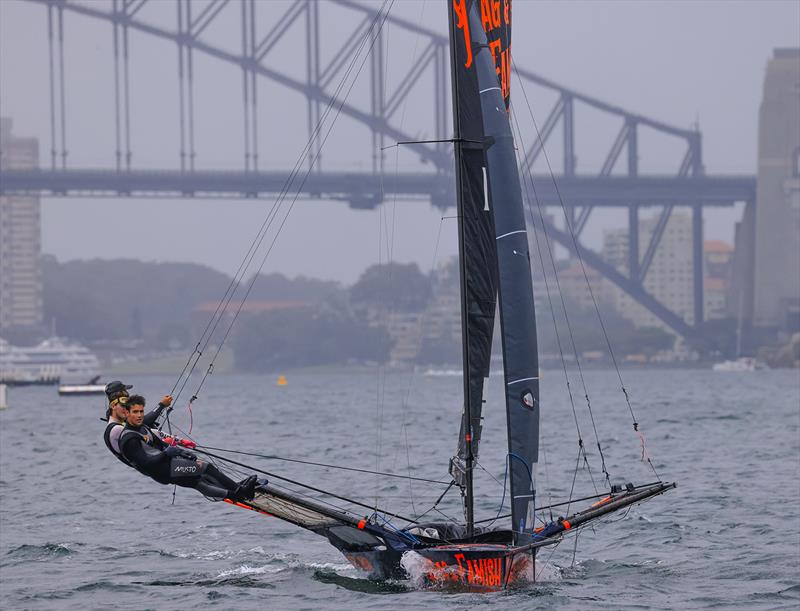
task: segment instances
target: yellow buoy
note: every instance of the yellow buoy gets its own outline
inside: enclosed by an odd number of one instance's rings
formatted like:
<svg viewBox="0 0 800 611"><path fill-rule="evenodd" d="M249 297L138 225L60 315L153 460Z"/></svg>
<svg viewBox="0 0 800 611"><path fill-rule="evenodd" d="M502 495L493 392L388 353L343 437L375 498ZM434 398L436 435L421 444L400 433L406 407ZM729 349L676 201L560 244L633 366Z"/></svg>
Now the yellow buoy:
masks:
<svg viewBox="0 0 800 611"><path fill-rule="evenodd" d="M278 378L277 383L280 386L284 386L288 384L286 377L284 375L280 375Z"/></svg>

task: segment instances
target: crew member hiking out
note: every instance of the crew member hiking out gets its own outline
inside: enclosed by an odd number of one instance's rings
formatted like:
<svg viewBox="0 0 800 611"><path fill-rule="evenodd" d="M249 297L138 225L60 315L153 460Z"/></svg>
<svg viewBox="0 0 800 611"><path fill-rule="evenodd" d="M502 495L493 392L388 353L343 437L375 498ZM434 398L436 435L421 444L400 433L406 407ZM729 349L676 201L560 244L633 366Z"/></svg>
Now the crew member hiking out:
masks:
<svg viewBox="0 0 800 611"><path fill-rule="evenodd" d="M254 496L257 482L256 474L236 483L213 465L205 461L197 459L196 455L183 448L166 444L153 430L143 424L145 400L142 396L135 395L127 398L125 406L127 413L127 422L118 441L123 459L139 471L162 484L174 484L184 487L195 488L205 496L217 499L229 499L239 501L251 500Z"/></svg>
<svg viewBox="0 0 800 611"><path fill-rule="evenodd" d="M109 422L104 432L104 442L109 451L121 461L128 464L127 460L122 456L119 445L119 440L123 430L128 413L125 407L132 385L126 385L117 380L106 385L105 391L108 402L108 406L105 419ZM165 395L159 402L158 407L145 415L142 423L148 427L157 426L157 422L163 410L171 405L173 398L169 395Z"/></svg>

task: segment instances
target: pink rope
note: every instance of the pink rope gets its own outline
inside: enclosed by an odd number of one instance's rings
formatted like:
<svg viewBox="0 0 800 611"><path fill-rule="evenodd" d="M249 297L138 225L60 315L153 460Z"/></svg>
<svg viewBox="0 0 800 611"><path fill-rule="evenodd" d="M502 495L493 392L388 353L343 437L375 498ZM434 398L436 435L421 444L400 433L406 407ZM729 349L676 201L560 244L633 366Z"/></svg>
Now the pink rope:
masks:
<svg viewBox="0 0 800 611"><path fill-rule="evenodd" d="M187 408L189 415L190 422L188 431L187 436L188 437L191 435L193 426L193 418L192 405L192 401L189 401L188 405L187 403Z"/></svg>

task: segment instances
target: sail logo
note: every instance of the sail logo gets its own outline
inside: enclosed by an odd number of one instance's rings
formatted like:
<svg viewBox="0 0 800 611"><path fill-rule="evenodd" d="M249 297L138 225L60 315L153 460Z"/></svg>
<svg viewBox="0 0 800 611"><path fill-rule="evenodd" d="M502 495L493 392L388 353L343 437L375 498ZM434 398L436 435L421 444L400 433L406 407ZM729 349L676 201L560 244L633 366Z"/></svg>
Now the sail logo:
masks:
<svg viewBox="0 0 800 611"><path fill-rule="evenodd" d="M510 51L511 0L473 0L479 3L481 24L487 37L487 45L492 55L507 110L509 105L511 60ZM472 6L471 0L452 0L457 29L461 32L464 45L464 68L469 69L473 63L473 56L472 43L469 25L468 3Z"/></svg>
<svg viewBox="0 0 800 611"><path fill-rule="evenodd" d="M526 390L521 397L521 401L523 405L529 409L533 410L535 407L535 398L530 390Z"/></svg>

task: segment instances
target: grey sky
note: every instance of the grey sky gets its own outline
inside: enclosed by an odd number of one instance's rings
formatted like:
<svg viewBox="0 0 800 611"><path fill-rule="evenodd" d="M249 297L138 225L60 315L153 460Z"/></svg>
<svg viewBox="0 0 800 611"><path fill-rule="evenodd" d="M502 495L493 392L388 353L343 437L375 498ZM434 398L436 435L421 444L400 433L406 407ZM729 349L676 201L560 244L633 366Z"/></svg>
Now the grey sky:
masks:
<svg viewBox="0 0 800 611"><path fill-rule="evenodd" d="M515 0L513 46L516 63L566 86L676 126L689 127L698 121L702 134L707 173L756 173L757 121L765 63L775 47L800 45L800 1L721 2L548 2ZM232 274L268 207L268 202L145 200L80 200L71 198L43 200L43 249L61 259L129 257L163 261L197 261ZM366 265L378 260L380 212L351 211L341 203L303 202L297 205L265 269L352 282ZM67 15L68 143L71 167L113 167L113 144L111 33L106 23L71 14ZM49 164L46 9L15 0L0 1L0 114L13 117L16 135L40 137L42 163ZM133 98L132 102L134 166L140 168L177 167L176 51L172 45L135 33L131 37ZM241 74L236 68L197 55L198 168L241 169L242 163ZM266 83L259 85L262 168L290 167L305 142L305 103L300 96ZM394 259L418 262L424 271L430 267L441 213L420 202L399 202L394 216L389 209L387 223L395 222ZM368 169L371 156L369 131L348 119L339 120L322 159L328 169ZM619 125L578 107L578 171L596 172ZM644 138L640 148L642 172L670 173L676 170L683 152L663 138ZM392 91L418 50L418 40L390 29L387 84ZM443 1L398 0L393 13L445 33L446 25ZM402 111L402 126L415 136L431 137L428 94L421 89ZM323 4L325 35L322 52L324 58L355 25L352 14ZM238 5L208 29L209 40L238 51ZM269 60L302 78L306 60L289 36ZM706 215L706 236L731 240L733 214L724 211ZM174 28L173 5L153 0L140 13L142 18ZM456 252L455 223L444 221L439 258ZM621 218L595 216L587 232L590 243L597 245L603 228L621 222ZM539 123L545 119L553 100L545 91L529 90ZM261 2L258 9L266 30L287 3ZM366 70L352 95L358 106L369 107L363 95ZM396 159L399 168L417 168L414 157L403 152ZM394 151L387 156L387 171L394 172ZM512 80L512 101L519 84Z"/></svg>

